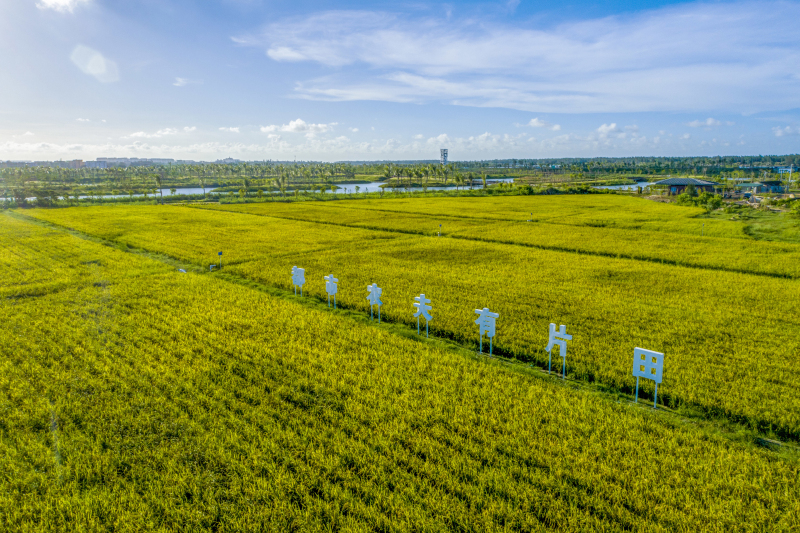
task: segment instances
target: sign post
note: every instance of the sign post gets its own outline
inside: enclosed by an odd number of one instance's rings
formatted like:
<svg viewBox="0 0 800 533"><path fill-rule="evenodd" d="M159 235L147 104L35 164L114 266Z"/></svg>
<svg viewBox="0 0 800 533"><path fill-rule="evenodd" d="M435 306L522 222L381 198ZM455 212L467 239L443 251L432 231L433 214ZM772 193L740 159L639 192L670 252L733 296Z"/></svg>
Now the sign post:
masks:
<svg viewBox="0 0 800 533"><path fill-rule="evenodd" d="M380 299L382 293L382 289L377 286L378 285L374 283L367 287L369 293L366 299L370 302L371 320L374 320L373 306L377 305L379 310L379 324L381 320L381 310L382 302Z"/></svg>
<svg viewBox="0 0 800 533"><path fill-rule="evenodd" d="M559 355L563 358L562 373L562 379L565 379L565 369L567 350L566 340L573 340L571 335L566 334L566 325L560 325L558 332L554 323L549 324L549 342L546 348L548 352L549 356L548 373L551 374L552 354L552 348L555 346L559 346Z"/></svg>
<svg viewBox="0 0 800 533"><path fill-rule="evenodd" d="M432 318L428 311L433 310L430 305L431 301L424 293L416 297L413 306L417 308L417 312L413 316L417 318L418 332L418 336L420 333L420 316L426 319L426 338L429 337L428 323Z"/></svg>
<svg viewBox="0 0 800 533"><path fill-rule="evenodd" d="M338 287L337 283L339 280L333 276L333 274L328 275L324 277L326 284L326 291L328 295L328 305L330 308L330 297L333 296L334 298L334 309L336 309L336 295L338 291Z"/></svg>
<svg viewBox="0 0 800 533"><path fill-rule="evenodd" d="M490 342L490 351L489 355L492 355L492 341L495 334L495 320L499 318L499 314L491 312L487 307L482 309L475 309L475 313L479 314L479 318L475 320L475 324L479 325L479 333L480 337L479 346L480 353L482 353L482 339L484 334L488 335Z"/></svg>
<svg viewBox="0 0 800 533"><path fill-rule="evenodd" d="M655 382L654 405L655 410L657 407L657 392L658 384L662 381L664 353L662 353L637 347L634 348L633 374L636 378L636 390L635 403L638 403L639 377L651 379Z"/></svg>
<svg viewBox="0 0 800 533"><path fill-rule="evenodd" d="M292 266L292 281L293 281L295 296L296 292L297 286L300 286L301 290L301 298L303 295L303 286L305 283L305 270L296 266Z"/></svg>

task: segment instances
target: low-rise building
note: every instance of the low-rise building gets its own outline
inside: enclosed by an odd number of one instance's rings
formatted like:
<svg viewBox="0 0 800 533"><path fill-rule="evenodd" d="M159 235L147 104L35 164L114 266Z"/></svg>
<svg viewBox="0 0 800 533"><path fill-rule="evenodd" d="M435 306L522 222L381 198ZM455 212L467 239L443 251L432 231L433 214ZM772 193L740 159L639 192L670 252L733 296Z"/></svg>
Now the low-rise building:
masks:
<svg viewBox="0 0 800 533"><path fill-rule="evenodd" d="M677 195L683 193L687 186L693 185L698 193L703 192L714 192L715 187L720 186L717 183L694 178L682 177L673 177L650 184L654 186L667 187L670 195Z"/></svg>
<svg viewBox="0 0 800 533"><path fill-rule="evenodd" d="M748 192L753 194L764 193L774 193L781 194L785 192L785 188L782 182L777 180L766 180L764 181L739 184L735 187L743 192Z"/></svg>

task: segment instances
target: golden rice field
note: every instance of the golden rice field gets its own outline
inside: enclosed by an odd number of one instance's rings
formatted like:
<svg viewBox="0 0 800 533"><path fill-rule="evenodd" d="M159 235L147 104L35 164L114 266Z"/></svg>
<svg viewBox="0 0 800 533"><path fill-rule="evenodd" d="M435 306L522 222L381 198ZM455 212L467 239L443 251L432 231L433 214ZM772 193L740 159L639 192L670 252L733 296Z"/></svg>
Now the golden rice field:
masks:
<svg viewBox="0 0 800 533"><path fill-rule="evenodd" d="M224 205L212 204L206 208L356 227L426 235L441 235L457 238L521 245L559 251L568 251L600 256L626 258L693 267L794 278L800 278L800 251L796 245L777 242L755 241L743 233L741 223L716 219L694 218L703 211L699 208L679 207L650 202L624 197L588 195L568 198L584 205L583 213L576 207L562 209L566 197L548 197L554 212L566 211L563 216L546 218L544 213L533 212L544 201L540 198L522 199L518 197L482 198L479 203L467 198L442 198L442 203L451 206L447 214L430 214L421 198L422 205L403 199L394 199L381 203L366 200L353 202L337 201L306 203L265 203ZM484 213L472 205L492 201L499 211ZM655 220L645 220L644 207L653 208ZM669 210L677 221L662 221L664 209ZM626 211L634 207L635 219ZM530 212L518 212L526 204Z"/></svg>
<svg viewBox="0 0 800 533"><path fill-rule="evenodd" d="M294 264L306 269L306 296L325 301L324 275L333 273L339 280L338 304L368 314L366 285L376 283L383 288L383 318L415 327L413 297L423 292L433 299L432 334L477 349L478 335L473 309L487 307L500 314L494 346L498 353L542 368L547 366L548 323L565 324L574 338L568 346L567 373L575 379L631 394L636 384L631 372L633 348L638 346L666 353L665 380L659 387L659 402L674 409L697 410L710 417L730 420L795 441L800 440L800 383L798 371L800 348L800 287L797 280L707 268L694 268L628 258L539 248L514 242L523 232L497 219L492 227L506 242L416 234L405 214L357 208L363 202L328 202L346 207L311 204L262 204L219 210L172 206L89 208L33 211L35 217L106 239L114 244L157 252L206 270L223 250L224 275L254 281L269 287L291 289L290 269ZM462 199L461 207L450 215L451 224L461 222L456 213L482 211L484 199ZM740 238L707 237L712 254L727 243L762 244ZM508 204L515 202L540 210L546 197L502 198ZM641 201L643 208L653 205L659 218L667 207L683 217L684 209ZM641 382L640 395L652 399L653 383ZM566 240L575 224L557 225ZM645 232L642 238L646 246L655 232ZM679 244L665 251L677 258ZM328 219L320 220L326 209L335 209ZM613 243L614 231L608 228L607 244ZM726 252L735 261L738 248ZM784 245L794 254L796 245Z"/></svg>
<svg viewBox="0 0 800 533"><path fill-rule="evenodd" d="M610 394L544 377L540 372L398 333L391 325L378 327L356 312L332 311L308 298L274 296L236 280L247 273L268 282L271 263L311 257L338 249L392 251L388 256L402 257L403 244L420 246L418 237L290 223L281 219L173 208L39 211L37 216L116 235L111 246L84 239L61 228L46 227L20 214L0 214L1 265L4 273L0 303L0 455L0 529L7 531L449 531L731 531L790 531L800 524L797 457L735 439L703 422L636 405ZM217 244L251 236L254 240L226 272L212 274L198 267L185 274L161 260L128 250L139 239L176 257L182 241L199 266L206 249L198 237L203 233ZM449 262L470 289L494 278L476 258L502 248L467 248ZM453 255L461 240L430 239L436 253ZM446 293L441 293L434 317L444 322ZM306 271L313 292L320 292L312 267ZM404 258L411 262L430 249L416 248ZM272 255L259 255L257 241L274 248ZM571 283L561 278L548 296ZM577 265L576 278L585 277L588 267ZM678 374L668 366L665 385ZM352 290L348 281L342 281L342 295ZM575 351L582 342L576 326Z"/></svg>

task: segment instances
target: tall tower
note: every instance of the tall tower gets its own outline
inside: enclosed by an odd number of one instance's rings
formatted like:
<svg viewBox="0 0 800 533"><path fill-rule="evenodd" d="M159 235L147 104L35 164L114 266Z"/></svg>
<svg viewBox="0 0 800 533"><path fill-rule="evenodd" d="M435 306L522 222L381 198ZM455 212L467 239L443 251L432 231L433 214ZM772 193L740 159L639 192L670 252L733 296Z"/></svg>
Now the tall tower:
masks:
<svg viewBox="0 0 800 533"><path fill-rule="evenodd" d="M444 148L440 149L440 164L442 165L446 165L448 161L448 149Z"/></svg>

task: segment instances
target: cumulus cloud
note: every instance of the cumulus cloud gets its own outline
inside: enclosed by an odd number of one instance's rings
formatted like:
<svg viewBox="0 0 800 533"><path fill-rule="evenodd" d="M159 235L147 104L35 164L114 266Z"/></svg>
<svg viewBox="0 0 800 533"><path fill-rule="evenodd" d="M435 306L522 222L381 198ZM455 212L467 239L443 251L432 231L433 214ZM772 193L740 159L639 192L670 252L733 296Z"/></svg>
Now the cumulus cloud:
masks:
<svg viewBox="0 0 800 533"><path fill-rule="evenodd" d="M242 159L289 159L294 156L321 161L385 159L438 159L440 148L449 148L451 159L459 160L530 157L583 157L592 153L610 156L651 155L656 152L667 155L695 155L700 145L688 136L680 138L670 136L649 138L611 123L585 134L572 133L537 139L524 132L517 134L493 133L486 131L480 134L457 136L443 133L432 137L392 138L357 141L343 135L307 137L270 132L262 136L257 143L240 142L236 135L236 141L191 143L182 141L192 137L179 130L175 133L164 134L173 129L166 128L155 133L129 136L127 142L95 144L31 142L32 136L26 143L22 139L0 144L0 152L19 159L90 159L109 154L134 157L171 157L178 159L211 160L230 156Z"/></svg>
<svg viewBox="0 0 800 533"><path fill-rule="evenodd" d="M90 119L86 118L77 118L76 121L81 122L90 122Z"/></svg>
<svg viewBox="0 0 800 533"><path fill-rule="evenodd" d="M597 132L602 135L607 135L619 131L616 123L606 124L605 123L597 128Z"/></svg>
<svg viewBox="0 0 800 533"><path fill-rule="evenodd" d="M731 110L753 112L800 107L800 92L796 90L796 79L784 73L800 70L800 55L791 32L774 32L788 20L800 19L800 4L793 2L757 2L709 3L699 2L662 7L616 16L568 22L550 27L469 17L440 18L373 11L332 11L313 14L303 18L279 20L267 26L262 34L234 38L242 45L264 47L269 58L283 62L307 61L338 68L333 74L317 79L297 80L296 96L318 100L375 100L399 102L442 102L459 105L501 107L537 112L621 112Z"/></svg>
<svg viewBox="0 0 800 533"><path fill-rule="evenodd" d="M350 127L349 130L354 133L358 132L359 130L359 128L354 127Z"/></svg>
<svg viewBox="0 0 800 533"><path fill-rule="evenodd" d="M687 123L688 126L696 128L700 127L704 127L708 128L717 126L722 125L720 121L710 117L703 121L699 120L695 120Z"/></svg>
<svg viewBox="0 0 800 533"><path fill-rule="evenodd" d="M561 128L561 126L557 124L551 124L547 122L541 120L537 118L532 118L527 125L531 127L541 128L545 128L549 129L553 131L559 131Z"/></svg>
<svg viewBox="0 0 800 533"><path fill-rule="evenodd" d="M221 131L233 133L240 133L240 127L220 127L219 130Z"/></svg>
<svg viewBox="0 0 800 533"><path fill-rule="evenodd" d="M178 132L178 130L173 128L165 128L153 133L148 133L141 131L133 133L123 138L160 138L165 136L176 135Z"/></svg>
<svg viewBox="0 0 800 533"><path fill-rule="evenodd" d="M334 122L325 124L325 123L316 124L312 123L308 123L299 118L288 123L289 124L263 126L260 128L261 132L267 133L276 131L296 133L304 133L308 136L312 137L317 134L324 133L329 131L339 123ZM358 131L358 129L351 128L351 131Z"/></svg>
<svg viewBox="0 0 800 533"><path fill-rule="evenodd" d="M119 71L115 62L106 58L99 52L93 49L83 45L77 45L73 50L70 57L71 61L83 72L94 77L99 81L105 83L115 82L119 80Z"/></svg>
<svg viewBox="0 0 800 533"><path fill-rule="evenodd" d="M76 7L82 4L86 4L90 0L42 0L36 4L37 8L42 9L50 9L61 12L73 12Z"/></svg>
<svg viewBox="0 0 800 533"><path fill-rule="evenodd" d="M800 135L800 128L793 128L790 126L786 126L784 127L773 127L772 130L776 137L780 137L792 135Z"/></svg>

